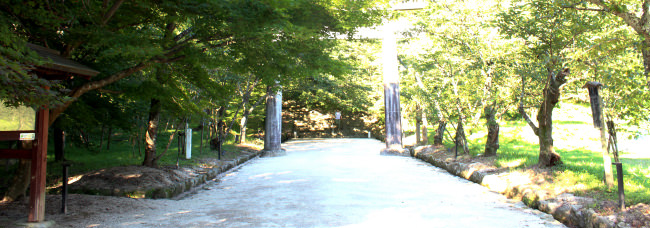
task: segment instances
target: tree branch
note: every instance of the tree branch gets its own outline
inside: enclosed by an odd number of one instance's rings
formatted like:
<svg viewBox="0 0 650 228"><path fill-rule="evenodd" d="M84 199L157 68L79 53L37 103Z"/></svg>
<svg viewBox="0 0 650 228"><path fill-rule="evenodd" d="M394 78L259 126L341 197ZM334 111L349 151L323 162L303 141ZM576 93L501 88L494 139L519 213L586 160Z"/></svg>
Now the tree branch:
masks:
<svg viewBox="0 0 650 228"><path fill-rule="evenodd" d="M604 12L607 10L596 8L581 8L573 6L560 6L563 8L568 9L572 9L584 11L593 11L600 12Z"/></svg>
<svg viewBox="0 0 650 228"><path fill-rule="evenodd" d="M524 119L532 129L536 136L537 135L539 134L539 129L535 124L530 118L526 112L524 108L524 94L525 82L523 74L521 77L522 78L522 82L520 99L520 103L518 109L519 113L521 114Z"/></svg>
<svg viewBox="0 0 650 228"><path fill-rule="evenodd" d="M118 1L114 3L108 11L104 14L101 25L103 26L107 24L108 22L114 15L118 9L124 1L125 0L118 0Z"/></svg>

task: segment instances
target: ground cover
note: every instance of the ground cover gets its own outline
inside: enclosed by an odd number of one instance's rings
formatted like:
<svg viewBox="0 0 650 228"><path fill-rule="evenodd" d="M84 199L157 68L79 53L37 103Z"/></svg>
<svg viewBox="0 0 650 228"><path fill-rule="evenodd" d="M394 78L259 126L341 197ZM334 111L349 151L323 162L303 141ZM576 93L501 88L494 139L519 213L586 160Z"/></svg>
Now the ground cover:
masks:
<svg viewBox="0 0 650 228"><path fill-rule="evenodd" d="M549 183L549 188L571 188L570 193L606 200L617 200L617 186L608 190L603 182L603 162L600 147L599 134L593 127L588 106L564 103L554 115L556 119L554 126L554 141L555 149L562 157L564 164L552 169L553 182ZM521 169L532 167L537 163L539 154L538 140L530 128L522 121L515 120L502 123L500 129L500 148L493 164L498 168ZM650 204L650 153L639 151L622 151L621 160L623 168L626 198L626 206L641 203ZM487 132L479 126L467 137L472 157L483 153ZM445 147L453 149L454 145L451 140L445 140ZM435 133L434 129L427 134L432 137ZM626 135L622 133L621 139L627 139ZM616 173L614 168L614 177Z"/></svg>
<svg viewBox="0 0 650 228"><path fill-rule="evenodd" d="M137 144L135 146L127 139L118 133L114 136L110 146L110 150L106 149L106 141L100 151L98 146L93 144L89 147L71 144L67 144L65 153L66 163L70 164L69 171L69 176L72 180L77 176L93 171L117 167L138 166L142 164L144 149L140 148L141 153L138 151ZM208 142L207 135L204 135L203 147L201 150L201 131L193 131L192 136L192 159L185 159L185 155L178 155L178 135L175 136L166 154L160 159L159 163L160 167L175 168L178 160L179 167L201 166L208 161L216 160L219 156L215 150L210 149ZM61 162L54 162L53 147L51 142L48 152L47 187L49 193L54 194L59 193L62 182L62 166ZM233 140L229 140L223 147L223 153L221 160L231 160L236 158L241 155L242 148L237 146ZM167 146L172 130L162 131L158 138L157 148L158 153L162 153ZM0 171L1 176L6 177L10 177L13 170L10 165L4 164L8 167L3 167ZM249 139L252 145L259 144L259 140L251 137ZM2 186L7 186L9 178L2 178ZM1 193L5 189L0 189Z"/></svg>
<svg viewBox="0 0 650 228"><path fill-rule="evenodd" d="M539 154L538 140L531 129L522 121L514 120L501 123L499 139L500 145L497 157L482 157L487 133L481 125L476 128L467 130L470 155L459 154L457 161L468 163L480 163L485 169L514 174L523 177L528 182L537 184L535 188L542 189L549 193L549 197L554 197L565 193L592 198L599 202L589 206L593 208L601 215L622 216L629 220L629 224L644 224L650 221L650 155L647 150L621 150L621 160L623 166L626 212L618 212L617 205L618 190L616 184L614 188L608 190L603 181L603 161L600 149L599 132L594 129L591 120L591 115L588 108L583 105L563 104L554 115L556 119L554 126L554 141L555 149L562 157L563 165L542 169L536 166ZM447 137L444 141L446 152L439 155L452 160L455 154L454 142ZM626 139L628 135L621 133L618 138L626 143L631 144ZM428 132L430 142L432 142L435 129ZM453 129L448 129L453 136ZM613 174L616 178L616 169Z"/></svg>

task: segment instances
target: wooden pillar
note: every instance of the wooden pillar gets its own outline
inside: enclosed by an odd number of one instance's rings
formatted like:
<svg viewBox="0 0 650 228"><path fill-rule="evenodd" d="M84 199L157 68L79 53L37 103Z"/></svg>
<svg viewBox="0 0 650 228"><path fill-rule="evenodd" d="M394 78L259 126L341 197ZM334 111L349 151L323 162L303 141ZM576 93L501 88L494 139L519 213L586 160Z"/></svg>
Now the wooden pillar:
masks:
<svg viewBox="0 0 650 228"><path fill-rule="evenodd" d="M587 88L589 92L590 101L591 105L594 127L598 129L600 133L601 148L604 165L605 183L609 189L613 188L613 175L611 159L608 153L607 146L606 129L604 123L604 118L602 110L603 108L603 104L601 96L599 94L599 88L603 85L598 82L589 82L582 88Z"/></svg>
<svg viewBox="0 0 650 228"><path fill-rule="evenodd" d="M46 107L38 111L36 129L36 139L35 144L32 150L31 170L29 206L28 222L41 222L44 220L45 200L45 194L47 155L48 127L49 109L50 108Z"/></svg>
<svg viewBox="0 0 650 228"><path fill-rule="evenodd" d="M276 84L276 88L270 86L267 88L266 111L266 117L264 143L265 156L280 156L285 154L281 147L281 138L282 116L282 93L280 89L280 86ZM273 90L277 89L277 91Z"/></svg>

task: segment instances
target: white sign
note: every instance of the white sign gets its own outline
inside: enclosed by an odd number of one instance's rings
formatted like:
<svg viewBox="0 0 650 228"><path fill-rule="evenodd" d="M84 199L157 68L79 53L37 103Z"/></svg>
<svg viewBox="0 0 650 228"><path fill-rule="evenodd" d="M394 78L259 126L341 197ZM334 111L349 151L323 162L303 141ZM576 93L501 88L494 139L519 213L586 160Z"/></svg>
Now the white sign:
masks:
<svg viewBox="0 0 650 228"><path fill-rule="evenodd" d="M341 113L342 112L339 111L335 112L335 119L339 120L340 118L341 120Z"/></svg>
<svg viewBox="0 0 650 228"><path fill-rule="evenodd" d="M30 140L34 140L35 138L35 133L20 133L20 138L19 140L23 141Z"/></svg>
<svg viewBox="0 0 650 228"><path fill-rule="evenodd" d="M188 127L187 126L185 134L186 140L185 138L186 148L186 159L191 159L192 141L192 129Z"/></svg>

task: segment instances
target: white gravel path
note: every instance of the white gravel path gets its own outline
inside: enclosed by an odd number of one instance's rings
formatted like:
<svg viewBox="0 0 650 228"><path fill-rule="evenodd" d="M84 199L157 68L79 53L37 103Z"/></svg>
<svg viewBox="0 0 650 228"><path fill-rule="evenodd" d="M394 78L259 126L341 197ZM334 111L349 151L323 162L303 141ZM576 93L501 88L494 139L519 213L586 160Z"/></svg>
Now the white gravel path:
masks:
<svg viewBox="0 0 650 228"><path fill-rule="evenodd" d="M208 183L195 193L178 200L138 200L147 205L136 210L126 210L122 213L114 212L86 217L78 216L57 222L57 226L80 227L500 227L565 227L547 215L525 207L520 203L512 203L500 194L492 192L483 187L448 174L442 170L412 158L402 157L380 156L378 151L385 145L379 141L368 139L322 139L291 141L283 144L288 156L256 159L235 170L228 173L218 181Z"/></svg>

